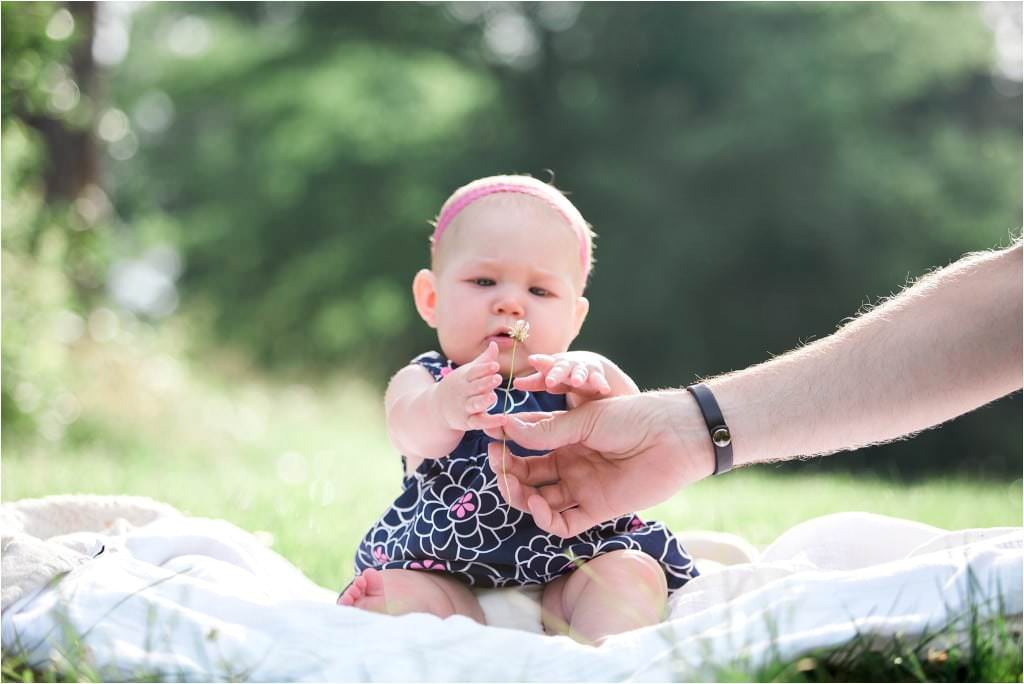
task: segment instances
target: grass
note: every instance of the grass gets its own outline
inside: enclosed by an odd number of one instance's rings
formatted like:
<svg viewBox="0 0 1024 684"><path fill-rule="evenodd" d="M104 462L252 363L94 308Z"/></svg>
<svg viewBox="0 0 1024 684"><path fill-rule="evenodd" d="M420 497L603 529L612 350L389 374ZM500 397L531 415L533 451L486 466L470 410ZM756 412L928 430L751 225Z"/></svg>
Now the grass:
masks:
<svg viewBox="0 0 1024 684"><path fill-rule="evenodd" d="M306 450L294 443L277 451L265 445L207 454L186 453L173 442L132 459L95 447L58 453L38 451L15 457L6 455L3 466L5 500L62 493L133 494L155 497L193 515L226 519L247 530L272 535L273 547L322 586L340 588L350 578L355 545L398 491L401 473L396 456L374 434L356 437L350 433L342 446ZM644 515L665 521L674 531L704 529L737 533L762 547L797 522L833 512L859 510L904 517L951 529L1019 524L1020 497L1010 487L939 479L904 487L876 479L863 480L848 476L777 475L750 469L688 489Z"/></svg>
<svg viewBox="0 0 1024 684"><path fill-rule="evenodd" d="M790 662L779 661L753 671L746 669L723 669L715 679L720 682L758 681L763 682L1020 682L1023 664L1020 637L1003 619L985 622L967 615L967 639L951 638L951 631L941 631L909 640L898 638L880 648L868 638L859 638L836 650L813 652Z"/></svg>
<svg viewBox="0 0 1024 684"><path fill-rule="evenodd" d="M67 382L81 406L76 419L65 426L63 435L6 440L2 465L3 501L54 494L80 493L145 495L164 501L191 515L224 518L271 541L274 549L324 587L340 588L351 578L354 549L361 536L398 492L402 475L399 459L385 437L380 391L358 380L343 377L321 380L315 385L274 383L233 363L221 364L216 373L203 376L163 348L160 340L137 335L130 343L82 343L75 351L75 373ZM743 470L695 485L646 513L678 531L700 529L734 532L763 547L795 523L828 513L859 510L907 518L950 529L1022 524L1021 482L999 483L940 478L909 485L846 475L780 474L768 466ZM756 672L721 673L723 679L826 681L861 679L918 679L921 672L880 667L867 652L845 659L813 657ZM988 673L996 680L1021 681L1020 659L997 654L986 659L988 670L973 665L965 671L962 657L948 650L939 680ZM4 680L41 675L4 665ZM1005 641L997 630L982 641L999 645ZM886 662L908 657L899 649Z"/></svg>

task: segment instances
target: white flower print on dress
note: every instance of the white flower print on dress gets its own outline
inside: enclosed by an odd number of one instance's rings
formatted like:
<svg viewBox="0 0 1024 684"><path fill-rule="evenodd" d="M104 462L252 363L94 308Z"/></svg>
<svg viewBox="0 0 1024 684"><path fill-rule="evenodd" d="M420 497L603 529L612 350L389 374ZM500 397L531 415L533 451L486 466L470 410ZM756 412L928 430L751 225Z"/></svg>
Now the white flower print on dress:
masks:
<svg viewBox="0 0 1024 684"><path fill-rule="evenodd" d="M605 539L598 536L593 541L584 539L584 534L572 540L565 540L553 534L539 534L530 539L528 544L518 548L516 554L517 577L525 583L546 583L553 577L559 576L575 569L579 563L587 561L601 554L616 550L641 549L640 545L628 537L618 536ZM573 542L567 545L567 541Z"/></svg>
<svg viewBox="0 0 1024 684"><path fill-rule="evenodd" d="M506 505L497 490L497 483L485 459L481 463L449 462L430 474L429 481L420 488L420 509L412 528L414 538L409 542L428 556L470 561L479 559L481 555L493 552L514 535L525 514ZM470 493L474 508L469 515L458 516L459 505L463 503L461 510L466 513L464 502Z"/></svg>

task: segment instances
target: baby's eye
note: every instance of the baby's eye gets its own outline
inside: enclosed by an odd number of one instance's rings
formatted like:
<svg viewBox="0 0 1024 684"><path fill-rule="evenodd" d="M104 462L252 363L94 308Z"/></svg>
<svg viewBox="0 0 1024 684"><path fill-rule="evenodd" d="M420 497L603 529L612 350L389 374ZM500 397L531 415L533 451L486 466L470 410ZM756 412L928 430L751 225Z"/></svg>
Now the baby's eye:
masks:
<svg viewBox="0 0 1024 684"><path fill-rule="evenodd" d="M531 287L529 291L532 294L539 297L548 297L554 295L550 291L540 287Z"/></svg>
<svg viewBox="0 0 1024 684"><path fill-rule="evenodd" d="M474 278L471 282L477 286L486 287L494 286L496 284L494 280L489 278Z"/></svg>

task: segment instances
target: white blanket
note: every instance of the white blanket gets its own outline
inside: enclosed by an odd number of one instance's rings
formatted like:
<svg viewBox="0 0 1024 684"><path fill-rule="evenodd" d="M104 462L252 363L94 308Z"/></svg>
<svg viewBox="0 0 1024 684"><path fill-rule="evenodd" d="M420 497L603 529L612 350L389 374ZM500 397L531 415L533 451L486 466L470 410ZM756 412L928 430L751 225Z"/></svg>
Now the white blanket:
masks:
<svg viewBox="0 0 1024 684"><path fill-rule="evenodd" d="M111 518L111 509L56 528L34 522L31 512L56 507L48 500L2 505L4 592L2 639L5 654L22 653L37 667L57 661L80 640L93 667L106 679L135 679L148 672L179 680L320 681L543 681L713 679L721 666L740 663L751 669L776 658L792 659L814 649L843 645L858 634L911 637L953 625L972 609L982 619L1001 614L1017 620L1022 610L1023 530L1010 528L949 532L917 523L861 513L835 514L801 524L784 533L753 562L707 567L707 572L673 595L667 622L615 637L596 649L559 637L479 624L458 616L444 621L429 615L383 616L334 605L336 591L321 588L251 535L224 521L186 517L164 506L159 513ZM492 613L516 595L488 596Z"/></svg>

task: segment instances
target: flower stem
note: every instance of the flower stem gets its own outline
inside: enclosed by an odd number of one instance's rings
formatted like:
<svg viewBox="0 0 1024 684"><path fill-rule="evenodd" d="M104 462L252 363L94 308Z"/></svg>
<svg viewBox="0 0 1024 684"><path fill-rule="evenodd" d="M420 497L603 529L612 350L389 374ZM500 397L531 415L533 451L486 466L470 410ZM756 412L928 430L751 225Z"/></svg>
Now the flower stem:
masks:
<svg viewBox="0 0 1024 684"><path fill-rule="evenodd" d="M506 391L505 407L503 409L504 414L510 413L511 391L515 368L515 361L516 349L518 340L513 337L513 344L510 375ZM508 487L506 463L506 454L507 436L502 439L502 473L505 484L505 491L510 495Z"/></svg>

